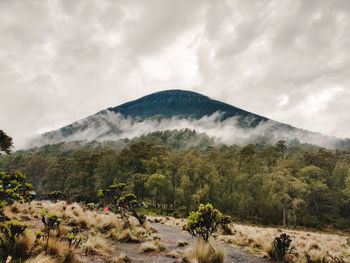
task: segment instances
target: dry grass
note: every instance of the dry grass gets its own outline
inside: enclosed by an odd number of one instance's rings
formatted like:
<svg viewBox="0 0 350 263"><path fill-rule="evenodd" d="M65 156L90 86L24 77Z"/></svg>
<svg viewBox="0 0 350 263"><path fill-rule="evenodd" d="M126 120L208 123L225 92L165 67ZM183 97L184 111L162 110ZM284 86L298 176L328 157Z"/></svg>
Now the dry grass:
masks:
<svg viewBox="0 0 350 263"><path fill-rule="evenodd" d="M108 232L110 234L108 235L112 240L126 243L137 243L141 241L132 233L130 229L126 229L121 231L116 229L113 229Z"/></svg>
<svg viewBox="0 0 350 263"><path fill-rule="evenodd" d="M39 254L41 255L39 255L35 257L33 257L25 261L24 263L55 263L59 262L57 261L50 256Z"/></svg>
<svg viewBox="0 0 350 263"><path fill-rule="evenodd" d="M123 263L132 262L132 261L129 257L124 254L121 254L121 255L113 257L112 259L111 257L110 263Z"/></svg>
<svg viewBox="0 0 350 263"><path fill-rule="evenodd" d="M152 240L151 236L156 230L149 225L141 226L136 218L129 217L128 221L123 220L120 216L110 212L88 210L76 204L69 207L63 206L62 204L46 203L36 202L30 204L15 202L13 205L5 207L5 214L12 219L17 219L28 224L28 229L24 235L18 240L15 248L17 260L26 259L31 256L33 256L25 262L35 263L48 262L56 262L58 263L69 262L73 263L90 258L100 258L107 262L131 262L127 256L116 256L114 247L118 247L118 244L122 242L138 242ZM56 231L51 231L47 252L45 253L46 239L41 238L38 244L34 247L35 237L37 231L45 232L41 219L41 211L44 209L49 212L54 212L58 217L63 219L60 229L60 236L58 236ZM79 247L69 250L68 242L64 237L76 227L80 229L85 237ZM154 244L156 251L166 251L166 246L160 242ZM47 256L43 256L42 254L47 254Z"/></svg>
<svg viewBox="0 0 350 263"><path fill-rule="evenodd" d="M150 242L146 242L142 244L140 248L140 249L143 253L147 253L157 251L158 249L158 248L154 243Z"/></svg>
<svg viewBox="0 0 350 263"><path fill-rule="evenodd" d="M29 256L30 256L31 250L33 248L35 239L35 234L31 231L26 231L24 235L22 235L16 243L15 249L15 253L17 257L20 257L25 258Z"/></svg>
<svg viewBox="0 0 350 263"><path fill-rule="evenodd" d="M188 245L188 242L184 241L178 241L177 243L177 247L184 247Z"/></svg>
<svg viewBox="0 0 350 263"><path fill-rule="evenodd" d="M65 258L69 253L68 243L55 238L50 238L48 244L47 253L52 255L56 255L61 258Z"/></svg>
<svg viewBox="0 0 350 263"><path fill-rule="evenodd" d="M112 255L113 250L112 250L110 245L106 239L98 235L96 236L89 236L89 237L82 245L82 249L86 255L97 254L99 254L108 257L111 253Z"/></svg>
<svg viewBox="0 0 350 263"><path fill-rule="evenodd" d="M310 255L312 262L336 262L336 260L342 260L345 262L350 262L350 247L346 241L346 237L335 234L330 234L309 232L292 230L282 230L291 237L292 241L291 245L296 247L299 257L297 258L289 258L295 262L306 262L306 255ZM220 236L219 239L233 244L238 247L245 247L249 248L248 252L251 252L261 256L267 256L272 249L271 244L275 237L279 236L282 231L275 228L267 228L239 225L232 225L232 234L234 235Z"/></svg>
<svg viewBox="0 0 350 263"><path fill-rule="evenodd" d="M223 250L219 248L215 248L209 243L207 243L203 241L197 241L192 248L191 248L184 253L182 257L182 262L186 262L195 263L195 262L202 263L223 263L225 259L225 254Z"/></svg>
<svg viewBox="0 0 350 263"><path fill-rule="evenodd" d="M331 262L350 262L350 238L343 235L335 234L290 230L283 230L283 232L289 234L292 240L292 245L295 246L300 256L292 259L295 262L306 262L306 255L309 255L312 261L317 262L322 262L326 261ZM271 244L274 238L280 235L282 231L275 228L267 228L250 226L235 224L231 224L232 235L219 235L217 239L233 244L235 247L244 249L248 252L260 257L269 257L269 253L272 248ZM179 228L183 229L187 222L186 219L178 219L170 217L154 217L148 216L149 222L158 222L168 226Z"/></svg>
<svg viewBox="0 0 350 263"><path fill-rule="evenodd" d="M166 216L168 217L161 217L147 216L147 219L151 222L160 223L165 225L168 226L180 228L182 229L187 223L187 220L182 218L179 219L177 218Z"/></svg>
<svg viewBox="0 0 350 263"><path fill-rule="evenodd" d="M167 246L159 240L155 240L157 241L154 241L155 246L157 247L160 252L163 252L168 250Z"/></svg>
<svg viewBox="0 0 350 263"><path fill-rule="evenodd" d="M165 245L165 244L158 240L157 240L153 242L146 242L142 243L140 248L141 252L145 253L154 252L162 252L167 251L168 248Z"/></svg>

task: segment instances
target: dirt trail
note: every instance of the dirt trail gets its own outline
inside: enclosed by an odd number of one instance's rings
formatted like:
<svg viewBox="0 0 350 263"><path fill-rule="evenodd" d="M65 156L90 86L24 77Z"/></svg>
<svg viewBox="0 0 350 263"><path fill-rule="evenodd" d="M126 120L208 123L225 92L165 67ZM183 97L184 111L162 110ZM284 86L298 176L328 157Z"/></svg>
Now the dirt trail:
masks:
<svg viewBox="0 0 350 263"><path fill-rule="evenodd" d="M188 242L190 244L194 242L195 240L188 232L175 228L159 224L151 224L159 233L162 237L162 241L169 247L169 251L177 249L176 245L179 240ZM215 243L226 251L226 256L225 263L236 263L240 262L251 263L266 263L270 261L255 257L244 252L234 248L229 244L219 241ZM178 262L175 260L171 261L172 262Z"/></svg>
<svg viewBox="0 0 350 263"><path fill-rule="evenodd" d="M123 254L130 258L132 263L175 263L180 262L181 258L172 258L167 255L172 251L183 251L187 247L177 247L178 241L185 241L190 244L194 244L195 240L189 233L178 228L171 227L160 224L153 223L152 225L158 232L161 237L161 241L168 247L168 251L159 253L160 252L150 253L143 253L140 251L141 243L119 243L115 248L115 253L119 255ZM266 263L270 261L255 257L237 249L233 248L230 244L219 241L213 244L221 247L226 253L225 263ZM97 257L93 259L86 257L84 262L105 263L110 262L105 260L102 258Z"/></svg>

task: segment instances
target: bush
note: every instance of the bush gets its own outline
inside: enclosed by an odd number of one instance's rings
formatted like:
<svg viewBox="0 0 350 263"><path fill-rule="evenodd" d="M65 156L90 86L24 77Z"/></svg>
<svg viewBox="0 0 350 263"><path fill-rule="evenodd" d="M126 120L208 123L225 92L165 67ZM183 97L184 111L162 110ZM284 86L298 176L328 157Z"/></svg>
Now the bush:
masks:
<svg viewBox="0 0 350 263"><path fill-rule="evenodd" d="M2 256L8 257L7 256L8 254L13 255L15 245L20 236L23 234L27 227L28 226L20 222L13 220L4 223L0 223L0 233L1 231L0 240L0 246L2 250Z"/></svg>
<svg viewBox="0 0 350 263"><path fill-rule="evenodd" d="M223 216L221 221L220 224L221 227L224 235L232 235L232 231L229 225L231 222L231 218L228 216Z"/></svg>
<svg viewBox="0 0 350 263"><path fill-rule="evenodd" d="M72 251L74 250L81 244L84 237L82 234L75 234L74 228L73 231L67 234L66 237L67 242L68 240L69 252L67 256L66 254L65 262L70 262L70 260L72 256Z"/></svg>
<svg viewBox="0 0 350 263"><path fill-rule="evenodd" d="M188 222L185 228L188 231L194 236L202 238L204 241L208 242L209 237L216 231L218 227L222 220L222 214L216 209L214 209L212 205L209 203L205 205L201 204L196 212L191 212L190 216L187 218Z"/></svg>
<svg viewBox="0 0 350 263"><path fill-rule="evenodd" d="M298 255L297 254L296 249L294 246L290 246L290 245L292 241L289 235L282 233L279 237L275 237L274 241L272 243L272 248L270 256L275 260L282 261L284 260L285 255L290 254Z"/></svg>
<svg viewBox="0 0 350 263"><path fill-rule="evenodd" d="M60 235L59 228L60 225L62 221L55 213L51 212L48 215L47 212L45 209L41 211L42 221L45 227L45 232L47 240L45 248L46 251L47 249L50 236L50 232L53 230L57 230L58 232L58 236Z"/></svg>

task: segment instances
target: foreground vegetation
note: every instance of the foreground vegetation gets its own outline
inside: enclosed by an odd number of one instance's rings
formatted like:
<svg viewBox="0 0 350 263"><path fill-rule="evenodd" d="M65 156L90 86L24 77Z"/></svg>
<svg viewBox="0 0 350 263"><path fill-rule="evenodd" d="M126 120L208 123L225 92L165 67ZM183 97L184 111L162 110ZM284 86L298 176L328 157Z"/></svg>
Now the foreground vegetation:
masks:
<svg viewBox="0 0 350 263"><path fill-rule="evenodd" d="M93 211L79 205L66 206L61 204L49 203L33 202L31 204L17 202L12 205L5 207L4 213L10 218L17 221L26 226L27 230L17 238L12 251L9 251L14 258L14 262L44 262L92 262L95 260L99 262L124 262L126 256L118 253L118 244L123 243L139 243L153 240L152 234L156 231L147 224L141 226L135 218L130 217L126 220L113 213ZM45 219L57 222L50 227L48 221L44 222ZM10 254L5 254L2 249L1 256L6 258ZM42 211L51 211L46 213Z"/></svg>
<svg viewBox="0 0 350 263"><path fill-rule="evenodd" d="M350 151L332 151L312 146L288 145L283 140L272 146L255 145L207 147L201 150L179 150L140 141L120 150L105 149L61 151L61 145L47 146L31 151L23 151L0 157L0 221L0 255L5 261L12 254L14 262L56 262L60 263L77 262L129 262L130 258L121 253L121 243L140 243L137 247L138 253L156 253L158 257L176 257L183 262L224 262L225 252L216 246L216 240L221 240L260 256L286 262L348 262L350 258L350 239L344 236L303 232L294 229L305 227L332 230L350 230ZM153 220L170 225L181 226L194 236L203 239L187 249L167 252L167 248L146 221L140 211L184 217L188 220L167 217ZM265 225L281 225L284 230L229 224L232 219L236 222L241 221ZM31 202L35 195L36 190L39 198L49 198L56 203ZM81 203L70 206L56 201L62 198ZM12 142L7 140L0 150L8 154ZM186 242L179 241L178 247L187 246ZM104 211L103 206L107 206L114 212ZM229 215L225 217L219 210ZM218 229L221 235L215 234Z"/></svg>

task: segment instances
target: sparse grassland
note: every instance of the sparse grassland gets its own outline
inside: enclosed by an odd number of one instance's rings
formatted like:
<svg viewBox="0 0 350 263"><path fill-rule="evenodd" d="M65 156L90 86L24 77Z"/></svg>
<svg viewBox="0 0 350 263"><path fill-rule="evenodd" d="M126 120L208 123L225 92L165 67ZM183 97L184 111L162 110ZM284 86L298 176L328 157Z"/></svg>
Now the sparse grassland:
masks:
<svg viewBox="0 0 350 263"><path fill-rule="evenodd" d="M17 241L14 249L14 258L12 262L27 262L31 263L50 262L58 263L99 262L124 262L128 259L127 255L123 255L118 249L119 244L126 243L136 243L153 242L157 248L156 251L165 251L167 247L158 240L153 241L153 235L156 230L146 223L141 226L136 218L130 216L126 219L122 219L119 215L109 212L90 210L77 204L69 206L51 203L42 203L34 201L29 204L16 202L10 206L5 207L4 211L5 215L12 219L27 223L27 230ZM56 216L60 220L59 227L48 232L42 221L43 214L46 220L52 219Z"/></svg>
<svg viewBox="0 0 350 263"><path fill-rule="evenodd" d="M259 257L270 258L273 239L283 233L288 234L292 240L291 246L295 246L299 256L289 255L285 258L291 262L307 262L307 256L313 262L350 262L350 237L344 233L345 234L335 234L307 231L294 230L252 226L236 224L231 223L229 226L233 235L221 235L223 234L214 235L213 240L222 241L229 243L236 248L242 249L249 253ZM178 219L171 217L147 217L152 222L157 222L164 225L183 229L186 224L186 219Z"/></svg>
<svg viewBox="0 0 350 263"><path fill-rule="evenodd" d="M305 231L258 227L235 224L229 224L232 235L215 234L211 239L212 245L199 242L192 244L180 239L174 241L175 250L171 250L149 222L153 222L181 229L187 224L186 219L176 219L172 217L148 217L148 222L141 226L136 218L131 216L123 220L119 215L109 212L92 210L78 205L64 206L60 204L33 202L29 204L16 202L12 205L5 207L4 214L10 218L27 224L27 231L16 241L14 262L40 263L45 262L51 263L106 262L130 262L132 257L148 257L152 258L161 257L186 262L223 262L224 254L220 247L220 241L259 257L270 258L273 239L283 233L288 234L292 240L291 246L295 246L299 256L289 255L285 259L290 262L307 262L307 257L312 262L350 262L350 239L347 235L310 232ZM46 250L45 228L41 220L41 214L43 209L56 215L62 220L58 230L51 231ZM78 231L82 236L81 242L76 248L69 245L66 236L73 231Z"/></svg>

